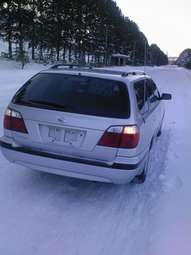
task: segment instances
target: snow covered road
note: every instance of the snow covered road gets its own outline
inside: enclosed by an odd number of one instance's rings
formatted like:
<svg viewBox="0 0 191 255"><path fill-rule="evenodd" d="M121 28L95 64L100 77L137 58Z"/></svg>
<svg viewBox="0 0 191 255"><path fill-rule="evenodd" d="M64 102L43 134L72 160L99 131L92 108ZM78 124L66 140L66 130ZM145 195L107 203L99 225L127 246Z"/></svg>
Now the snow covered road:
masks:
<svg viewBox="0 0 191 255"><path fill-rule="evenodd" d="M159 68L147 68L146 72L150 73L158 84L162 92L169 92L173 94L173 100L166 103L166 113L163 134L154 147L149 175L145 184L141 185L134 184L119 186L78 180L37 172L8 163L0 153L0 255L64 255L80 255L84 254L99 255L160 255L158 254L169 255L191 254L190 238L191 234L191 206L189 202L191 193L191 173L189 163L191 148L190 134L191 126L191 116L188 112L191 108L191 71L174 67L163 67ZM10 99L20 85L38 70L34 67L22 71L12 67L0 65L0 119L2 120L4 110ZM0 135L2 135L2 127L0 127Z"/></svg>

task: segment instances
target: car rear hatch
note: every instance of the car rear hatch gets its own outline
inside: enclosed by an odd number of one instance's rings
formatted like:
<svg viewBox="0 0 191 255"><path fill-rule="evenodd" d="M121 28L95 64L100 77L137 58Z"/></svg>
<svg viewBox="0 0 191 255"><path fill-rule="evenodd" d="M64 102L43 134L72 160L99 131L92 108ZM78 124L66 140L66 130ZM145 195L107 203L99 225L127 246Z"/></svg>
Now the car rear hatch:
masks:
<svg viewBox="0 0 191 255"><path fill-rule="evenodd" d="M75 157L85 158L91 160L97 160L107 162L113 162L117 153L117 148L111 147L99 146L98 144L104 133L110 126L115 126L129 118L130 113L129 98L127 88L125 84L119 81L76 75L70 75L54 73L41 73L30 80L18 91L13 99L11 106L16 112L20 113L24 121L26 127L27 133L13 131L13 137L17 145L24 146L48 152Z"/></svg>

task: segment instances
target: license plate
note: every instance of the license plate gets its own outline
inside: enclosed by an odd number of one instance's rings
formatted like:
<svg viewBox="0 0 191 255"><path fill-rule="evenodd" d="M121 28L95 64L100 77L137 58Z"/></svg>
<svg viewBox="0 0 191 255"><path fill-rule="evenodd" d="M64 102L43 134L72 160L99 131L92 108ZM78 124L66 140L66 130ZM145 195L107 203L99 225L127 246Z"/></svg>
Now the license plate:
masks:
<svg viewBox="0 0 191 255"><path fill-rule="evenodd" d="M52 143L63 144L67 145L71 145L75 147L77 147L81 146L81 145L84 140L86 133L86 131L79 130L66 128L52 127L49 126L48 129L48 141Z"/></svg>
<svg viewBox="0 0 191 255"><path fill-rule="evenodd" d="M48 137L50 138L51 142L59 142L61 139L62 133L62 129L60 128L53 127L49 127Z"/></svg>
<svg viewBox="0 0 191 255"><path fill-rule="evenodd" d="M64 141L64 142L69 143L73 142L77 142L79 133L79 131L73 130L65 130Z"/></svg>
<svg viewBox="0 0 191 255"><path fill-rule="evenodd" d="M64 143L66 143L76 147L79 147L82 143L85 137L85 132L80 130L66 129L65 130L64 139Z"/></svg>

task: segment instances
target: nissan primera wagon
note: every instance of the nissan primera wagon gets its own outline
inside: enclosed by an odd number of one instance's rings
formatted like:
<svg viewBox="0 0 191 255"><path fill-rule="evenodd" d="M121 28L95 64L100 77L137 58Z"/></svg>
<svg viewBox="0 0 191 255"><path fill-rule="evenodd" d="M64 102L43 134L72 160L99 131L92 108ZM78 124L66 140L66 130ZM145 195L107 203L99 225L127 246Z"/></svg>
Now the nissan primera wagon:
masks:
<svg viewBox="0 0 191 255"><path fill-rule="evenodd" d="M119 184L127 183L133 180L144 182L148 168L150 151L155 137L160 135L165 111L162 100L171 98L170 94L160 94L153 80L142 72L131 72L127 73L97 69L80 68L72 66L66 67L59 64L45 71L40 72L25 83L12 99L4 115L4 135L0 141L1 148L4 155L9 161L29 168L65 176L91 180Z"/></svg>

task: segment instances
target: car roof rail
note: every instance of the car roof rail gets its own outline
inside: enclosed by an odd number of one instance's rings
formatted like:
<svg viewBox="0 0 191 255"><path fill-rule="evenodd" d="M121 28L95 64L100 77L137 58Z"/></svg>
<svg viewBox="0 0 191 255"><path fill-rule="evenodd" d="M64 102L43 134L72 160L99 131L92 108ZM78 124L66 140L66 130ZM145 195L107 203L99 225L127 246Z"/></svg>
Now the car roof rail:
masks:
<svg viewBox="0 0 191 255"><path fill-rule="evenodd" d="M90 65L74 64L56 64L52 66L51 65L50 69L57 69L62 68L66 70L71 69L69 70L74 70L87 71L87 70L91 72L95 72L104 74L119 75L123 77L126 77L130 75L145 75L147 74L143 71L131 71L125 72L120 70L106 69L102 68L98 68L95 66Z"/></svg>
<svg viewBox="0 0 191 255"><path fill-rule="evenodd" d="M129 75L145 75L147 74L143 71L131 71L127 72L122 73L122 75L120 76L125 77Z"/></svg>
<svg viewBox="0 0 191 255"><path fill-rule="evenodd" d="M91 70L93 67L89 65L74 64L56 64L52 66L51 65L50 69L57 69L61 67L65 68L66 69L82 68L86 69L84 68L86 68Z"/></svg>

